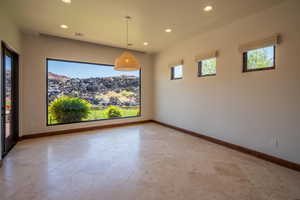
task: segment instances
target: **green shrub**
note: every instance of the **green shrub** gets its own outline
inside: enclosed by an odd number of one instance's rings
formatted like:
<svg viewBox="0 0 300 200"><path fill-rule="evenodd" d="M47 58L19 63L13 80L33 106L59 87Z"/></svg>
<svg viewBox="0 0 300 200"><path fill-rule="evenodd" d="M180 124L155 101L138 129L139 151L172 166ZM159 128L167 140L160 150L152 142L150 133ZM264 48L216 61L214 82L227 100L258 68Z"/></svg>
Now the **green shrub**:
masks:
<svg viewBox="0 0 300 200"><path fill-rule="evenodd" d="M85 118L87 118L91 110L91 104L87 101L83 99L79 98L66 96L63 96L56 99L50 104L49 109L49 110L51 114L58 123L62 123L77 122L82 120Z"/></svg>
<svg viewBox="0 0 300 200"><path fill-rule="evenodd" d="M109 106L109 107L105 109L105 114L107 117L108 118L117 118L122 116L121 111L121 109L117 106Z"/></svg>

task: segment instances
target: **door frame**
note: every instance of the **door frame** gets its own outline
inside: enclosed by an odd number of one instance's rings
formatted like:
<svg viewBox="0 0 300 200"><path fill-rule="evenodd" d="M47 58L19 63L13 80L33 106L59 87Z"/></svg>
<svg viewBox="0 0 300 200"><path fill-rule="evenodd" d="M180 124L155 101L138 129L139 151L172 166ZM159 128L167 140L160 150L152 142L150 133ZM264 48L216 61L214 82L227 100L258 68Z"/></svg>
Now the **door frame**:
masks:
<svg viewBox="0 0 300 200"><path fill-rule="evenodd" d="M19 139L19 54L17 53L11 48L3 41L1 41L1 79L2 77L1 86L1 119L1 138L2 138L1 142L2 146L1 155L2 158L6 156L8 152L12 149ZM14 123L12 127L13 135L13 136L16 141L9 149L6 149L5 138L5 121L3 115L5 115L5 109L4 105L5 101L5 75L4 71L5 65L5 52L7 51L12 55L13 59L13 64L14 66L12 72L12 92L13 96L12 103L13 104L12 111L12 120Z"/></svg>

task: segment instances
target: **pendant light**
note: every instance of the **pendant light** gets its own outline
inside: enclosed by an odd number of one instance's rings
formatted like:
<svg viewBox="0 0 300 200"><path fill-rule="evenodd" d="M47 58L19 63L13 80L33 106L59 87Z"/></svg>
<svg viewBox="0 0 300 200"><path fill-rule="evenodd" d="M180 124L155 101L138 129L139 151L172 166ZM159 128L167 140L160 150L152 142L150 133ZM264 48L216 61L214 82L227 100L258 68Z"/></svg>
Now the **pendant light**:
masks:
<svg viewBox="0 0 300 200"><path fill-rule="evenodd" d="M118 71L133 71L140 70L140 65L137 59L128 51L124 51L121 55L120 57L116 58L115 63L114 69ZM126 22L126 26L127 42L127 49L129 49L130 43L129 45L128 38L128 25L129 21L131 18L130 16L126 16L125 18Z"/></svg>

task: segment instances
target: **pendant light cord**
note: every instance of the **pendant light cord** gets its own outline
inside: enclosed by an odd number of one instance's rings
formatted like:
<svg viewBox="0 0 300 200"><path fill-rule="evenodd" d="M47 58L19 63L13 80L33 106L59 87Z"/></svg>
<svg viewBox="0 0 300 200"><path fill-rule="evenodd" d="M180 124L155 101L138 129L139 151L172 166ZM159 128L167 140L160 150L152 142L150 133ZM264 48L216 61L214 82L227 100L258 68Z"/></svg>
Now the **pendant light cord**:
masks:
<svg viewBox="0 0 300 200"><path fill-rule="evenodd" d="M126 21L126 40L127 44L126 45L127 49L129 49L129 45L130 47L129 42L129 20L131 20L131 17L129 16L127 16L125 17Z"/></svg>
<svg viewBox="0 0 300 200"><path fill-rule="evenodd" d="M128 15L126 17L125 15L126 23L126 40L127 44L126 42L126 48L129 49L129 38L128 34L129 30L128 32L129 26L128 28L129 24L129 20L132 18ZM129 13L129 4L126 4L126 8L125 6L126 10L126 13Z"/></svg>
<svg viewBox="0 0 300 200"><path fill-rule="evenodd" d="M129 39L128 32L128 28L129 24L128 26L129 22L128 24L129 19L127 19L126 22L126 27L127 41L127 48L129 48L129 40L128 37Z"/></svg>

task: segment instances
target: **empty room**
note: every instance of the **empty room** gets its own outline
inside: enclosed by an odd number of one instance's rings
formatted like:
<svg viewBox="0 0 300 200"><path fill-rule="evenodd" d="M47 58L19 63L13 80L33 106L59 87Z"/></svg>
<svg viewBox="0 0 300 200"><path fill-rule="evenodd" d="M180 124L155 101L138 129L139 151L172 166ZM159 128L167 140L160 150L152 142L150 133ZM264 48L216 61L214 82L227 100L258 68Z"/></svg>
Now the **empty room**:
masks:
<svg viewBox="0 0 300 200"><path fill-rule="evenodd" d="M300 200L300 61L300 0L84 0L0 0L0 82L1 86L0 171L0 200Z"/></svg>

